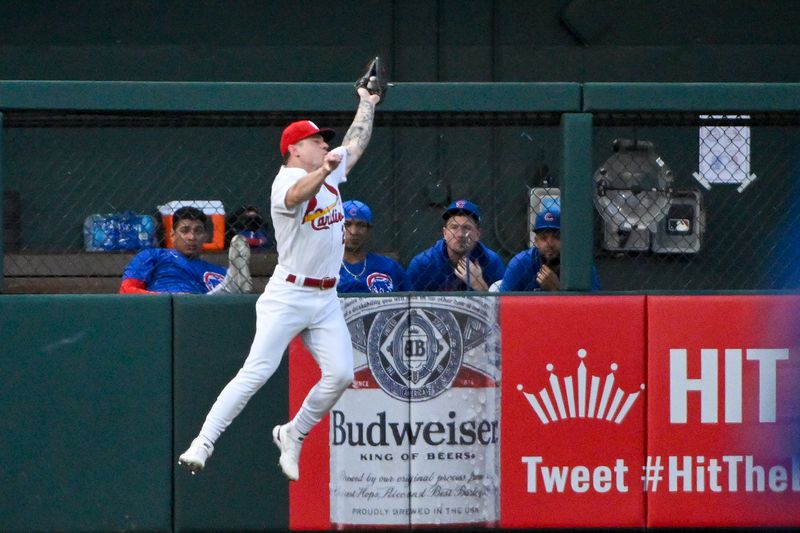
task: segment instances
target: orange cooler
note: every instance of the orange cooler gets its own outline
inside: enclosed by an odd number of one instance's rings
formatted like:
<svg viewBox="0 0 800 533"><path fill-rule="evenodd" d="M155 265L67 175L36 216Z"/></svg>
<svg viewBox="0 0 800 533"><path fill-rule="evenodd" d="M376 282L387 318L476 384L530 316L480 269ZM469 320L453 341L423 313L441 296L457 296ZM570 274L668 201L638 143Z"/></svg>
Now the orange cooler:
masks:
<svg viewBox="0 0 800 533"><path fill-rule="evenodd" d="M185 207L194 207L203 211L208 217L212 225L212 230L209 241L203 244L203 251L220 251L224 249L225 245L225 211L222 202L214 200L209 201L205 200L185 200L181 201L172 201L158 207L162 220L165 236L165 247L173 247L172 233L173 221L173 215L178 208Z"/></svg>

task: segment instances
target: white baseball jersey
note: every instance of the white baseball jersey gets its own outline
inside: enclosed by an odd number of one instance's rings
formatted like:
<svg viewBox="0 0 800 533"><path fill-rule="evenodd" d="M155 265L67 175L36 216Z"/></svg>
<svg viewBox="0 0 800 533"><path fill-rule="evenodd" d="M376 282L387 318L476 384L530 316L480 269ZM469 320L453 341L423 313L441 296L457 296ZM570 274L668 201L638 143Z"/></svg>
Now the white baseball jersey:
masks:
<svg viewBox="0 0 800 533"><path fill-rule="evenodd" d="M286 193L291 186L308 173L304 169L282 166L273 183L271 193L271 211L278 251L278 263L286 272L313 278L336 277L339 272L344 250L344 213L338 188L339 184L346 181L347 150L339 146L331 152L341 154L342 158L336 169L328 175L318 193L307 201L291 209L287 208L285 204Z"/></svg>
<svg viewBox="0 0 800 533"><path fill-rule="evenodd" d="M292 209L285 207L286 190L308 173L301 169L282 167L273 183L271 195L271 211L279 255L279 265L256 304L256 333L247 358L242 368L221 392L208 414L200 432L200 438L213 444L241 411L249 400L272 375L278 367L288 344L296 335L300 336L321 368L321 379L310 391L293 419L297 431L305 435L327 414L353 379L353 358L351 338L334 288L323 290L286 281L286 274L318 278L337 277L343 255L344 216L338 185L346 180L346 149L338 148L333 151L343 155L340 164L326 179L319 192L311 199Z"/></svg>

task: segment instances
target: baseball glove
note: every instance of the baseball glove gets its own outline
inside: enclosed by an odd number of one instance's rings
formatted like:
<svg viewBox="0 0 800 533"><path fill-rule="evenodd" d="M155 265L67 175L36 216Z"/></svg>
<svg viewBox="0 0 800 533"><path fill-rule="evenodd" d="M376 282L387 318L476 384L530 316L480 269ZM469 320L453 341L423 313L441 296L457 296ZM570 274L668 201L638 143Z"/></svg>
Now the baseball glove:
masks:
<svg viewBox="0 0 800 533"><path fill-rule="evenodd" d="M372 94L376 94L380 96L380 102L385 101L388 89L391 85L387 80L385 70L379 57L375 57L368 65L364 74L356 81L355 85L356 89L363 87L367 89Z"/></svg>

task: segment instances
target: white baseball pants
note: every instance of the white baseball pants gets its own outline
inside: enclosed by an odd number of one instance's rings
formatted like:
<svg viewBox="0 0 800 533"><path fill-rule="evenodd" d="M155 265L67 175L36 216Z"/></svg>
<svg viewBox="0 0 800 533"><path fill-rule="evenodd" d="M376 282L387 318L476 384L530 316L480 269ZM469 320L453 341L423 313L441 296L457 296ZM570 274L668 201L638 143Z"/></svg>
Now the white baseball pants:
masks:
<svg viewBox="0 0 800 533"><path fill-rule="evenodd" d="M353 357L351 340L335 288L325 290L295 285L286 281L279 266L256 305L257 322L255 336L248 356L239 372L223 389L208 414L199 435L213 444L253 396L275 372L290 341L299 334L321 370L321 378L309 392L294 419L296 429L305 435L327 414L353 379Z"/></svg>

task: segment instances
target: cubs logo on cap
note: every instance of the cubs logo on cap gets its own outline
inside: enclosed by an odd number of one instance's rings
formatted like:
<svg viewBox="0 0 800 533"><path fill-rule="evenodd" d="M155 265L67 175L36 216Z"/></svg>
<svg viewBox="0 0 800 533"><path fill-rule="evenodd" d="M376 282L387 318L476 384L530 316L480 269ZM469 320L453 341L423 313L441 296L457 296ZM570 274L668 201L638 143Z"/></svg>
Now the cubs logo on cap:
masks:
<svg viewBox="0 0 800 533"><path fill-rule="evenodd" d="M560 208L553 206L537 213L534 226L534 232L547 229L560 230Z"/></svg>
<svg viewBox="0 0 800 533"><path fill-rule="evenodd" d="M330 141L335 135L334 131L330 129L321 129L313 122L309 120L301 120L289 124L283 131L280 142L280 152L283 156L288 151L288 147L306 138L316 135L321 135L326 142Z"/></svg>
<svg viewBox="0 0 800 533"><path fill-rule="evenodd" d="M345 214L345 219L350 219L363 220L369 225L371 225L371 209L364 203L357 200L349 200L343 203L343 210Z"/></svg>
<svg viewBox="0 0 800 533"><path fill-rule="evenodd" d="M467 215L473 218L476 223L480 223L481 215L477 205L467 200L461 199L462 200L457 200L452 203L443 214L442 217L445 221L457 214Z"/></svg>

